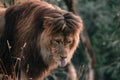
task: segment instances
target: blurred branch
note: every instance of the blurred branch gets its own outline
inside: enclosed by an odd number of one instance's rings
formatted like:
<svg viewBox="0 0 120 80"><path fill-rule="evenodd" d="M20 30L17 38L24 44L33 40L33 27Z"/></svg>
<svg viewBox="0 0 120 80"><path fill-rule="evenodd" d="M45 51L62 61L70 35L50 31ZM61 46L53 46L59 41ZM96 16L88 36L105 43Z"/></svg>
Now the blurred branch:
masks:
<svg viewBox="0 0 120 80"><path fill-rule="evenodd" d="M76 2L73 0L64 0L64 1L67 6L69 11L73 12L73 13L78 15L78 13L79 15L78 10L75 5L76 5Z"/></svg>
<svg viewBox="0 0 120 80"><path fill-rule="evenodd" d="M9 5L11 4L7 3L7 0L1 0L0 3L0 7L5 8L9 6L11 6Z"/></svg>
<svg viewBox="0 0 120 80"><path fill-rule="evenodd" d="M88 35L86 28L84 26L84 29L81 35L81 40L83 47L84 47L87 59L88 70L88 74L86 74L86 80L94 80L94 78L95 66L96 62L95 53L91 45ZM78 9L77 9L75 0L64 0L64 1L67 6L69 11L73 12L74 14L79 15Z"/></svg>
<svg viewBox="0 0 120 80"><path fill-rule="evenodd" d="M10 5L14 5L15 4L15 0L10 0Z"/></svg>

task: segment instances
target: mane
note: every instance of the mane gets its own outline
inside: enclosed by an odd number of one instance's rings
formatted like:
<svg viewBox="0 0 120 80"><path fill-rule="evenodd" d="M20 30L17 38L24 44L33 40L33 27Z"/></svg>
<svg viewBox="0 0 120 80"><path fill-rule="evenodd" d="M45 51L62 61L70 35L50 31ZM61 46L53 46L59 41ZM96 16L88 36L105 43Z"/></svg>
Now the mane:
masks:
<svg viewBox="0 0 120 80"><path fill-rule="evenodd" d="M29 77L36 78L36 76L41 78L39 79L41 79L48 73L52 70L57 67L57 65L50 63L52 64L46 64L41 54L41 47L40 47L42 42L41 40L42 36L47 35L52 35L56 33L62 32L66 35L68 35L71 33L76 36L76 34L78 38L80 32L82 31L82 20L77 16L70 12L68 12L64 10L59 9L56 7L43 1L37 1L33 2L28 2L10 7L7 10L5 14L5 24L4 31L2 37L0 41L0 47L1 49L6 48L7 51L8 51L8 46L6 43L8 40L11 47L12 47L10 51L11 52L9 52L1 51L0 49L1 54L6 54L6 55L2 55L3 57L3 59L7 56L10 60L4 63L10 63L9 65L13 65L13 59L10 58L13 57L19 57L24 56L23 62L22 65L23 71L25 71L26 73L27 65L31 66L29 69L30 72L29 72L27 76ZM74 46L73 53L75 50L77 45L78 45L79 40L80 39L76 38L76 42ZM25 43L26 45L22 52L21 48L24 46ZM9 66L7 66L8 70L12 68ZM11 74L11 71L8 71L9 74ZM9 57L8 55L9 53Z"/></svg>
<svg viewBox="0 0 120 80"><path fill-rule="evenodd" d="M2 35L5 23L5 19L4 18L6 9L2 8L0 8L0 38L1 36Z"/></svg>

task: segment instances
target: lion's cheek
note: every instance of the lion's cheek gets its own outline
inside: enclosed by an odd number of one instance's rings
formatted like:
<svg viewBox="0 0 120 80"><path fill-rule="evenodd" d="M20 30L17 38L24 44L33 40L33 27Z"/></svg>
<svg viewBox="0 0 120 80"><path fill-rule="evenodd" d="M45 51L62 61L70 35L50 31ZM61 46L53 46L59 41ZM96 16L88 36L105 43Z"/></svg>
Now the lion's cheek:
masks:
<svg viewBox="0 0 120 80"><path fill-rule="evenodd" d="M68 62L70 62L72 57L73 57L74 52L72 52L68 54Z"/></svg>

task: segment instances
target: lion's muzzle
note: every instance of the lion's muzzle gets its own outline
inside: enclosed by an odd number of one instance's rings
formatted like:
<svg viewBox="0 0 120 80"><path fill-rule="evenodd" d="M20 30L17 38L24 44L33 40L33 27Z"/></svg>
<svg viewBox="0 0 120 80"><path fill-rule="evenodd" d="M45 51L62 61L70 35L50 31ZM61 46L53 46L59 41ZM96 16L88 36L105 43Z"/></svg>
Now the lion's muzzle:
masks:
<svg viewBox="0 0 120 80"><path fill-rule="evenodd" d="M61 67L65 67L67 64L66 60L61 60L59 66Z"/></svg>
<svg viewBox="0 0 120 80"><path fill-rule="evenodd" d="M61 67L65 67L67 64L67 56L60 56L61 60L60 58L59 65Z"/></svg>

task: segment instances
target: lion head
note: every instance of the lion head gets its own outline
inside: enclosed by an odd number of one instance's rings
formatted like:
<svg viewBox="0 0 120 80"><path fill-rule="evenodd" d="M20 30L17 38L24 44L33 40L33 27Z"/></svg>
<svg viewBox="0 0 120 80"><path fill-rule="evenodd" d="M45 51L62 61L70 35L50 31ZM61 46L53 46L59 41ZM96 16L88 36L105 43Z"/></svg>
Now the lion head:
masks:
<svg viewBox="0 0 120 80"><path fill-rule="evenodd" d="M40 40L41 54L43 57L43 59L47 65L52 64L50 63L54 64L53 63L58 65L62 67L66 66L67 63L69 63L78 45L79 41L79 35L82 29L82 23L81 19L77 16L76 16L69 12L63 11L59 10L61 11L56 11L52 13L48 13L48 14L44 16L44 25L43 23L44 30L41 35L40 39L38 40Z"/></svg>

